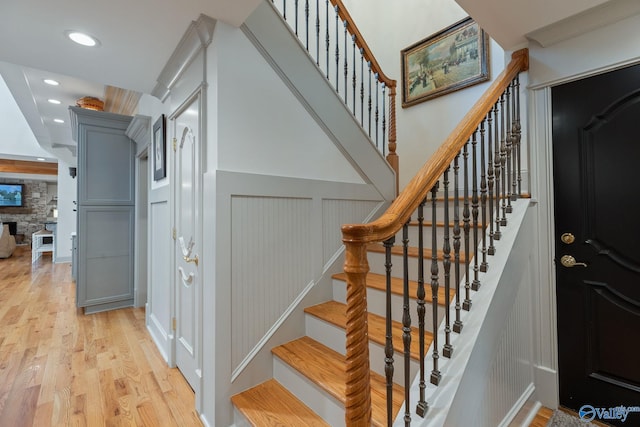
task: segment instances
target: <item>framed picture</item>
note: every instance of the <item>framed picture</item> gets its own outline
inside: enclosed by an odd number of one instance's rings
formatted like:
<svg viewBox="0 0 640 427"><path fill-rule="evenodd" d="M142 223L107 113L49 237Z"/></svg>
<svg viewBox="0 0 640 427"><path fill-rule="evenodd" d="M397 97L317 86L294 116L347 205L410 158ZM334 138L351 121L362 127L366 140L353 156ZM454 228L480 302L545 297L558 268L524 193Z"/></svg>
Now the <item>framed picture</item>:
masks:
<svg viewBox="0 0 640 427"><path fill-rule="evenodd" d="M482 82L489 80L489 60L488 37L475 21L468 17L406 48L401 51L402 69L402 104L403 108Z"/></svg>
<svg viewBox="0 0 640 427"><path fill-rule="evenodd" d="M166 177L166 139L165 116L163 113L153 125L153 144L152 148L153 152L153 159L154 181L160 180Z"/></svg>

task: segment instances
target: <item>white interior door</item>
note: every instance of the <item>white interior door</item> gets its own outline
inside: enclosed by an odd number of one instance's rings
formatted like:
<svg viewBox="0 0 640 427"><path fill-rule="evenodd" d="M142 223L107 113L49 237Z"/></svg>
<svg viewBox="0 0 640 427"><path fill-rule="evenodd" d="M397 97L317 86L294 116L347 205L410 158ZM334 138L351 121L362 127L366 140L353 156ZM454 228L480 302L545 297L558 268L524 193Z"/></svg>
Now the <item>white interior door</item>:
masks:
<svg viewBox="0 0 640 427"><path fill-rule="evenodd" d="M200 110L200 97L198 96L174 117L174 131L176 146L175 167L175 214L176 246L175 250L176 318L175 328L176 334L176 364L194 390L199 393L201 373L199 356L200 348L200 318L201 272L200 256L202 244L201 213L200 146L199 124Z"/></svg>

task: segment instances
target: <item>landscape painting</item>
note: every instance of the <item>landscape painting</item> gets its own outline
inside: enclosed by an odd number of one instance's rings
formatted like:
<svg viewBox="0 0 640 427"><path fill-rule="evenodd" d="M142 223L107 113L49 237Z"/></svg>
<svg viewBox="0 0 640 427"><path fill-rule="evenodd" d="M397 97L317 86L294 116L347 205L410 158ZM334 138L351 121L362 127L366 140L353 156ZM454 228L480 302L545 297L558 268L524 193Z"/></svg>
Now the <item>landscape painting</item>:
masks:
<svg viewBox="0 0 640 427"><path fill-rule="evenodd" d="M402 106L407 107L482 82L489 80L488 57L488 39L484 31L470 17L459 22L401 51L403 86L403 99Z"/></svg>

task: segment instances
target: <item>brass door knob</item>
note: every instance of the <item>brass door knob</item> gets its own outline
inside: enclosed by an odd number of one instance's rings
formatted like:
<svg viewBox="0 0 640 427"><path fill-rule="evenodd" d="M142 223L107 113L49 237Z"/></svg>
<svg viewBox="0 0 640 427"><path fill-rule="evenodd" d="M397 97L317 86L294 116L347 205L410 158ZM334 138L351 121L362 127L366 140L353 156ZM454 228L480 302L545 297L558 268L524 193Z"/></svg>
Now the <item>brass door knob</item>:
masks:
<svg viewBox="0 0 640 427"><path fill-rule="evenodd" d="M573 256L569 255L563 255L560 260L561 264L565 267L574 267L578 266L587 267L587 263L577 262L576 260Z"/></svg>
<svg viewBox="0 0 640 427"><path fill-rule="evenodd" d="M187 256L184 256L183 258L185 262L190 263L195 263L196 266L198 266L199 260L198 255L194 256L196 257L191 258Z"/></svg>

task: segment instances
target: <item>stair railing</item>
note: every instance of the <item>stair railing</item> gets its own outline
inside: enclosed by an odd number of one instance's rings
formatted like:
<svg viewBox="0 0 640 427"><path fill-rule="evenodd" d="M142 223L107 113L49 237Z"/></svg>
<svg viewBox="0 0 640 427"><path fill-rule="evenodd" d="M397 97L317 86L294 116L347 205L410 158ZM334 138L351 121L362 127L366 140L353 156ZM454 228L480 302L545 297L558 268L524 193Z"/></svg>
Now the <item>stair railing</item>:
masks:
<svg viewBox="0 0 640 427"><path fill-rule="evenodd" d="M344 225L342 231L346 252L344 268L347 278L346 387L345 420L347 426L369 426L371 422L371 392L369 378L366 284L368 271L367 249L370 245L382 243L385 249L387 275L387 333L385 349L385 371L387 382L387 424L391 426L395 417L391 394L394 370L391 325L391 257L396 234L402 229L402 244L396 253L404 255L404 297L402 321L405 371L404 422L409 426L413 412L409 407L411 379L407 368L411 341L411 319L408 300L409 282L407 271L408 236L407 229L415 211L419 228L417 297L420 350L420 395L415 413L424 418L428 407L425 397L426 375L432 384L438 385L442 379L438 363L440 357L452 357L454 350L450 340L451 332L460 333L463 327L459 310L470 310L472 303L470 290L478 290L481 285L479 273L488 270L487 256L497 252L493 242L501 237L500 227L508 225L506 215L512 211L512 204L521 194L521 159L520 90L519 73L528 70L528 51L524 49L513 53L510 63L439 148L380 218L368 224ZM431 260L430 276L434 330L432 361L424 360L425 289L424 258ZM445 308L444 344L437 341L438 297L440 289L440 268L443 268ZM424 209L430 205L432 213L432 254L425 250L422 232ZM443 199L445 208L440 221L444 222L444 236L441 246L437 241L435 226L437 217L436 201ZM424 365L428 362L432 367L429 375ZM453 238L453 257L451 251L451 238ZM456 304L451 304L453 292ZM453 190L450 182L453 173Z"/></svg>
<svg viewBox="0 0 640 427"><path fill-rule="evenodd" d="M376 147L382 154L396 173L396 187L398 186L399 160L396 151L396 81L386 76L341 0L270 0L274 5L331 85Z"/></svg>

